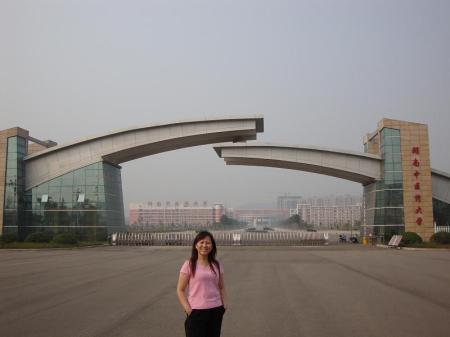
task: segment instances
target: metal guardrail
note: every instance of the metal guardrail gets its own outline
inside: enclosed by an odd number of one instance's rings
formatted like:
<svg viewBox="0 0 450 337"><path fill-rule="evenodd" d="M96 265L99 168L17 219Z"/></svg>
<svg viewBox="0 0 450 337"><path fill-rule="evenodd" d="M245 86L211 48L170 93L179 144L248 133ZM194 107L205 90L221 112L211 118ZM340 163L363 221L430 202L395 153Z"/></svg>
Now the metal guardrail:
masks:
<svg viewBox="0 0 450 337"><path fill-rule="evenodd" d="M328 233L291 231L281 232L273 231L275 232L213 232L217 246L315 246L328 244ZM112 234L111 239L112 245L141 246L191 246L196 234L195 232L161 233L152 233L148 232L134 233L122 232Z"/></svg>

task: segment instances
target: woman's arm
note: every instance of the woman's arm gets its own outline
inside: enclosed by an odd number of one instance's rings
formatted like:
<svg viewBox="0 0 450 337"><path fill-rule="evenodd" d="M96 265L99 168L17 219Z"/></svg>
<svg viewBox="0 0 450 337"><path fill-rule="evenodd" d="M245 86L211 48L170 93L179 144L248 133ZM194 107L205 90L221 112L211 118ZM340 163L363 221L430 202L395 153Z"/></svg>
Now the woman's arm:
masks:
<svg viewBox="0 0 450 337"><path fill-rule="evenodd" d="M227 304L228 306L226 292L225 287L223 274L220 274L219 281L219 288L222 301L222 303L225 309L227 309Z"/></svg>
<svg viewBox="0 0 450 337"><path fill-rule="evenodd" d="M189 277L188 275L184 273L180 273L178 282L177 287L177 295L180 303L187 315L191 315L192 309L189 304L185 294L185 290L187 286L189 281Z"/></svg>

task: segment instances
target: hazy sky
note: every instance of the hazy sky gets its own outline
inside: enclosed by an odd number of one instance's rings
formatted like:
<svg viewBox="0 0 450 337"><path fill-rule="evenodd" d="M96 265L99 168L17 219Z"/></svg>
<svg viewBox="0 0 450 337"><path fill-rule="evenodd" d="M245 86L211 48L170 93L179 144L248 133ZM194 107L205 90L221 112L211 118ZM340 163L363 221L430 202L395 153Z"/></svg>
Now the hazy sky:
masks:
<svg viewBox="0 0 450 337"><path fill-rule="evenodd" d="M293 144L307 144L362 151L362 136L375 129L378 121L384 117L429 124L432 166L450 173L450 1L376 0L285 1L143 0L112 1L78 0L0 0L0 129L18 126L28 129L33 137L64 143L116 129L158 122L169 122L184 118L211 117L232 114L264 114L266 131L258 136L260 141ZM248 202L274 202L277 195L287 193L304 195L359 194L362 190L359 184L315 174L271 168L226 166L209 145L160 154L123 164L122 174L125 202L153 200L196 200L221 201L232 207Z"/></svg>

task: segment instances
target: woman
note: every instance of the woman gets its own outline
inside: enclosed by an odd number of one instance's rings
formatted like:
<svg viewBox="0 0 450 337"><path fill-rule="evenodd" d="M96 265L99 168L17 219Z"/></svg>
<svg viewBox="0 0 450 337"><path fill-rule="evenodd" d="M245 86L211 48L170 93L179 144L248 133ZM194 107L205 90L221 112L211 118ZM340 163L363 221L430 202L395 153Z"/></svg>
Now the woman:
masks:
<svg viewBox="0 0 450 337"><path fill-rule="evenodd" d="M226 308L226 298L223 275L223 268L216 259L217 250L215 241L211 233L207 231L202 231L195 237L192 248L191 258L185 262L181 268L177 288L177 292L178 298L187 316L185 323L185 327L186 337L220 337L222 318ZM189 286L189 294L186 298L185 291L187 286Z"/></svg>

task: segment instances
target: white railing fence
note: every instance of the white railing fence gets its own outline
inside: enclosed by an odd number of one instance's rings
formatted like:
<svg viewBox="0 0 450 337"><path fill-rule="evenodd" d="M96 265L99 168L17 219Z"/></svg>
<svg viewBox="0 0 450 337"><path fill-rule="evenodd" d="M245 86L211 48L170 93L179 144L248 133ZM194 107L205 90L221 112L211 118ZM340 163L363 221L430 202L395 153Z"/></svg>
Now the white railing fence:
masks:
<svg viewBox="0 0 450 337"><path fill-rule="evenodd" d="M450 226L435 226L434 232L436 233L439 232L450 232Z"/></svg>
<svg viewBox="0 0 450 337"><path fill-rule="evenodd" d="M327 233L311 232L303 232L294 231L290 232L213 232L214 237L217 245L222 246L305 246L324 245L328 244L328 237ZM119 233L115 233L111 235L111 245L150 246L191 246L196 235L196 232L160 233L154 233L146 232L134 233L123 232Z"/></svg>

